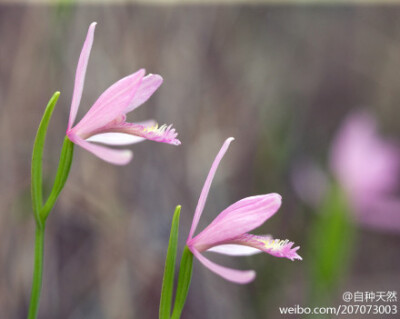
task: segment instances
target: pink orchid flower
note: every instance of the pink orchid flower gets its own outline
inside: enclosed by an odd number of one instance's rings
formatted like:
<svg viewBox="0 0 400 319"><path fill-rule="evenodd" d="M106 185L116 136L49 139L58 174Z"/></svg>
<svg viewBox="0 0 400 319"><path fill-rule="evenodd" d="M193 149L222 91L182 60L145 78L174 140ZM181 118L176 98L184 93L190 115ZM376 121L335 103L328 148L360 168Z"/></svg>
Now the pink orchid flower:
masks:
<svg viewBox="0 0 400 319"><path fill-rule="evenodd" d="M370 114L363 112L355 112L347 117L334 139L331 151L330 162L332 170L336 178L346 193L353 210L356 219L363 224L376 228L395 231L400 231L400 199L394 195L399 184L400 162L400 150L395 144L384 139L378 134L376 121Z"/></svg>
<svg viewBox="0 0 400 319"><path fill-rule="evenodd" d="M218 166L233 139L232 137L226 140L213 163L210 171L203 187L195 212L189 235L186 244L195 257L205 266L215 273L228 280L236 283L245 284L255 279L255 271L251 270L242 271L224 267L215 263L205 257L200 253L207 251L234 256L242 256L251 255L262 252L265 252L277 257L284 257L292 260L301 258L297 253L298 247L292 248L293 243L286 240L273 239L271 236L261 236L249 234L248 232L260 226L278 210L281 204L281 196L277 194L270 194L254 196L242 199L227 208L223 211L201 232L197 236L193 237L205 204L212 181Z"/></svg>
<svg viewBox="0 0 400 319"><path fill-rule="evenodd" d="M152 74L145 75L145 70L143 69L121 79L108 88L97 100L79 123L73 126L78 110L82 94L87 66L93 40L96 23L92 23L89 28L87 36L82 49L77 67L69 120L66 134L71 141L106 161L114 164L121 165L127 164L132 159L132 152L128 150L118 150L94 144L92 142L110 145L125 145L137 143L146 139L176 145L180 144L175 131L171 126L164 125L160 127L152 120L139 123L126 123L126 114L132 111L148 100L161 84L163 80L161 76Z"/></svg>

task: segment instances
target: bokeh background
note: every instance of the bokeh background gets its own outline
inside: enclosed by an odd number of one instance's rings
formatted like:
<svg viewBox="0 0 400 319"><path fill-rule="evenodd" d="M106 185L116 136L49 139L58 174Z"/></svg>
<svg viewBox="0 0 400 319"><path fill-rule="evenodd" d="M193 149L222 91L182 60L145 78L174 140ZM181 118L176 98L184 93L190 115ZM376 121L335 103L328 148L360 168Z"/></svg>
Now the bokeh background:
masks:
<svg viewBox="0 0 400 319"><path fill-rule="evenodd" d="M299 199L292 184L292 169L301 158L311 158L329 175L328 159L331 141L346 115L354 109L366 109L376 116L382 135L400 141L400 6L214 6L105 5L0 5L0 310L2 318L25 318L28 307L33 260L34 226L30 201L30 159L35 133L48 100L55 91L62 91L51 122L45 148L44 181L51 188L67 123L76 65L89 23L98 22L78 119L84 114L99 95L114 81L143 67L149 72L163 75L164 83L149 101L127 117L133 122L153 118L162 123L173 123L183 144L179 147L148 142L132 146L135 159L125 167L111 166L76 146L70 177L48 222L45 252L45 269L39 317L43 319L114 318L156 318L171 220L175 205L182 204L180 245L182 251L201 188L213 160L224 140L231 135L236 138L218 171L200 225L204 226L229 204L251 195L275 192L282 194L284 200L280 211L256 232L295 241L304 260L293 262L264 254L246 258L212 257L226 266L257 270L257 281L243 287L217 277L195 260L192 284L182 318L280 318L278 306L313 305L315 292L315 243L324 242L324 233L316 231L320 213ZM318 306L341 304L343 291L400 291L400 234L378 231L353 224L351 242L338 242L339 250L351 246L345 260L333 258L333 269L344 269L334 275L334 284L328 284L326 298Z"/></svg>

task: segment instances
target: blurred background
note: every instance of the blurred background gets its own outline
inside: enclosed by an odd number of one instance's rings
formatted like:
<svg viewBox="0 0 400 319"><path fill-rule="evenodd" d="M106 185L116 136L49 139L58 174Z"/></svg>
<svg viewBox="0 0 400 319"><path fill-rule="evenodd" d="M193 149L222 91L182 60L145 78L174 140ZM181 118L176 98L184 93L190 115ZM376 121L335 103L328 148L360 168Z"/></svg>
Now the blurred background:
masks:
<svg viewBox="0 0 400 319"><path fill-rule="evenodd" d="M195 261L191 288L182 318L280 318L278 306L329 306L341 304L343 291L400 291L400 232L365 226L352 219L352 206L325 194L337 184L330 165L331 145L347 116L356 110L368 111L375 119L379 136L395 145L400 140L400 7L270 6L183 6L105 5L64 5L40 6L0 5L0 306L2 318L25 318L29 300L33 261L34 225L30 200L30 161L34 136L48 100L55 91L62 91L50 125L45 147L44 182L51 188L68 119L76 66L89 23L98 22L78 118L82 117L99 95L115 81L143 67L149 72L162 75L165 82L148 102L127 116L131 122L154 118L160 123L174 124L183 145L177 147L147 141L130 147L135 152L133 161L124 167L109 165L77 146L69 179L47 223L44 278L39 319L156 318L172 215L176 205L181 204L180 253L183 248L201 189L212 162L224 140L232 135L236 138L218 170L198 229L202 229L228 205L247 196L275 192L283 195L283 204L279 212L255 232L293 241L302 248L298 251L305 260L293 262L264 254L245 258L208 256L227 266L258 271L254 283L243 286L224 281ZM320 181L294 178L293 173L305 159L319 167ZM306 188L321 193L313 204L307 203L301 191L303 181ZM400 198L399 188L394 186L389 192L394 200ZM366 154L364 163L371 159Z"/></svg>

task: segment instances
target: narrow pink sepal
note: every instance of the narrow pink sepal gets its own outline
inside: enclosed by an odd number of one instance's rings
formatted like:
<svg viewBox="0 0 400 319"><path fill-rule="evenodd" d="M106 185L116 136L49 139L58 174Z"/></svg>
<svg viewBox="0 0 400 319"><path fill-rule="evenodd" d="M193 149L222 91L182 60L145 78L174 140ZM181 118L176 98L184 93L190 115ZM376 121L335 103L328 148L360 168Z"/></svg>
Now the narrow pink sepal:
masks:
<svg viewBox="0 0 400 319"><path fill-rule="evenodd" d="M118 150L112 149L98 145L93 144L86 141L77 136L72 133L69 133L68 136L71 141L92 153L101 159L107 162L118 165L125 165L131 161L133 155L130 150Z"/></svg>
<svg viewBox="0 0 400 319"><path fill-rule="evenodd" d="M269 194L254 196L243 199L233 204L220 213L207 227L194 238L192 239L191 243L201 251L216 244L221 243L241 235L254 229L260 226L275 213L276 213L281 205L281 195L274 193Z"/></svg>
<svg viewBox="0 0 400 319"><path fill-rule="evenodd" d="M159 87L162 83L163 82L163 78L159 75L155 74L149 74L143 78L139 88L138 89L133 99L130 103L125 112L126 113L130 112L135 109L142 104L146 102Z"/></svg>
<svg viewBox="0 0 400 319"><path fill-rule="evenodd" d="M125 110L132 100L138 88L145 73L144 68L118 81L108 88L98 99L78 124L72 129L76 134L85 137L91 135L104 126L123 114Z"/></svg>
<svg viewBox="0 0 400 319"><path fill-rule="evenodd" d="M188 240L192 239L194 233L197 227L200 218L204 208L205 204L210 188L213 179L216 171L218 167L230 144L234 139L233 137L229 137L224 143L216 157L212 165L204 185L196 208L191 227L188 238Z"/></svg>
<svg viewBox="0 0 400 319"><path fill-rule="evenodd" d="M255 271L251 270L238 270L225 267L217 264L211 261L202 255L195 249L191 249L192 252L197 259L206 267L215 273L227 280L240 284L246 284L254 280L256 275Z"/></svg>
<svg viewBox="0 0 400 319"><path fill-rule="evenodd" d="M87 36L82 49L78 63L76 71L74 88L72 100L68 125L68 130L72 128L73 122L74 122L78 111L84 85L85 76L91 49L92 47L96 22L93 22L90 26L88 30Z"/></svg>

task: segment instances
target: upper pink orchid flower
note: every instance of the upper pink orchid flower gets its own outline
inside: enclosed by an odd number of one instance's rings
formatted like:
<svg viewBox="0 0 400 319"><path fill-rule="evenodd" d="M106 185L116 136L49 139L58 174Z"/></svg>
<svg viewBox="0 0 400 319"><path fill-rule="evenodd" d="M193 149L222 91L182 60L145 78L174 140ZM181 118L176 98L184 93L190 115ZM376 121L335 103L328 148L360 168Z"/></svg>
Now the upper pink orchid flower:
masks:
<svg viewBox="0 0 400 319"><path fill-rule="evenodd" d="M384 139L378 134L376 121L370 114L363 112L355 112L348 116L339 130L333 142L330 159L331 168L340 184L345 191L351 204L357 220L364 224L377 228L400 231L400 199L394 195L399 184L400 162L400 149L395 144Z"/></svg>
<svg viewBox="0 0 400 319"><path fill-rule="evenodd" d="M126 123L126 114L130 112L148 100L161 84L163 80L161 76L152 74L144 75L146 70L142 69L118 81L108 88L97 100L79 123L73 126L78 110L84 85L85 74L92 45L96 23L90 25L80 56L76 72L74 89L68 125L66 134L71 141L91 152L100 158L111 163L121 165L127 164L132 159L132 152L128 150L118 150L91 143L94 142L109 145L126 145L136 143L146 139L175 145L179 145L180 141L176 138L177 134L171 125L158 127L155 121L151 120L139 123Z"/></svg>
<svg viewBox="0 0 400 319"><path fill-rule="evenodd" d="M255 279L255 271L251 270L242 271L224 267L215 263L205 257L200 253L207 251L235 256L242 256L251 255L256 253L265 252L277 257L284 257L292 260L301 258L297 253L298 247L292 248L293 242L286 240L273 239L271 236L261 236L249 234L248 232L260 226L268 219L277 212L281 204L281 196L275 193L270 194L254 196L243 199L235 203L224 210L201 232L197 236L193 237L195 231L204 208L213 177L221 160L226 152L230 144L235 139L229 138L224 143L213 164L203 187L195 212L189 235L186 243L189 249L200 262L212 271L224 278L235 283L245 284Z"/></svg>

